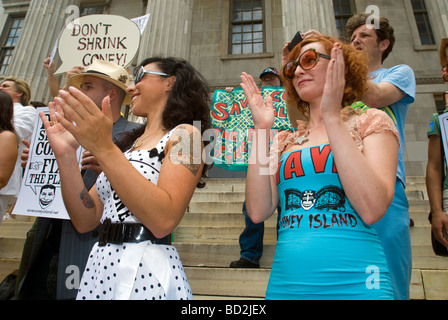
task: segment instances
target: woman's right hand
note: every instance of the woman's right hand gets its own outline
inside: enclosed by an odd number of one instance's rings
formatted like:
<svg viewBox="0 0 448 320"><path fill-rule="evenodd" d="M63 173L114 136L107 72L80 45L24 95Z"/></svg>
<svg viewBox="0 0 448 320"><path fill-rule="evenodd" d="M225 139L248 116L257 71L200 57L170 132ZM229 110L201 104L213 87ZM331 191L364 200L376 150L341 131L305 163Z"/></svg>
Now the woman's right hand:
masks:
<svg viewBox="0 0 448 320"><path fill-rule="evenodd" d="M265 102L263 97L261 93L252 76L251 76L246 73L242 73L241 77L242 81L241 87L242 87L245 93L248 104L252 114L253 122L254 120L255 129L263 129L270 130L274 126L275 120L275 115L273 105L273 101L271 97L268 97Z"/></svg>
<svg viewBox="0 0 448 320"><path fill-rule="evenodd" d="M54 103L49 103L50 120L48 120L47 116L42 112L39 114L47 133L48 140L53 151L56 157L60 157L69 155L73 155L78 149L80 145L79 144L71 133L64 128L57 120L56 116L56 112L62 113L62 110L56 110L56 107Z"/></svg>

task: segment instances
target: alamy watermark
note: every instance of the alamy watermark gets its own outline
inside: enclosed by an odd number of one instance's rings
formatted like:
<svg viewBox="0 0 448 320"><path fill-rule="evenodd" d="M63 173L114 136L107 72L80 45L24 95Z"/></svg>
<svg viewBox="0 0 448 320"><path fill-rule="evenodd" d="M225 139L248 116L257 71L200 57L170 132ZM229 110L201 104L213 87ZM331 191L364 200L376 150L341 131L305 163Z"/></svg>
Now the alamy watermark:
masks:
<svg viewBox="0 0 448 320"><path fill-rule="evenodd" d="M366 8L366 13L371 13L371 14L367 19L366 24L367 28L372 29L380 29L380 10L378 6L375 5L371 5Z"/></svg>

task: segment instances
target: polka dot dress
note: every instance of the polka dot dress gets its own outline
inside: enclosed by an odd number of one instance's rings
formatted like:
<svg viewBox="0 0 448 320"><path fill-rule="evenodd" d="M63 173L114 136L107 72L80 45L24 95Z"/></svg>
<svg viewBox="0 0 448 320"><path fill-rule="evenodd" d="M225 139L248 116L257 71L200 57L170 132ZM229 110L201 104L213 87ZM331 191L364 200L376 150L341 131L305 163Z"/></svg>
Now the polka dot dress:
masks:
<svg viewBox="0 0 448 320"><path fill-rule="evenodd" d="M102 248L96 243L91 251L80 285L77 300L185 300L193 298L192 293L176 248L172 246L162 245L155 245L148 241L140 243L126 243L122 245L108 244ZM142 150L124 153L130 162L150 181L156 184L163 159L162 155L167 142L174 131L172 129L158 144L154 150ZM97 181L97 191L104 205L102 223L106 218L111 219L113 223L140 223L122 203L111 187L105 175L101 174Z"/></svg>

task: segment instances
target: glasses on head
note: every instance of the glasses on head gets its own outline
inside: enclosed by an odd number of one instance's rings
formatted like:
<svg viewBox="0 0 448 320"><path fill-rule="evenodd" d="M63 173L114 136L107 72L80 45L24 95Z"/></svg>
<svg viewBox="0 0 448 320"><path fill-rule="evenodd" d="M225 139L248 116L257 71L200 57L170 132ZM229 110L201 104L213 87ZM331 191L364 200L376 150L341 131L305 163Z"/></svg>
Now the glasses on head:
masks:
<svg viewBox="0 0 448 320"><path fill-rule="evenodd" d="M292 80L295 78L295 73L298 66L300 66L304 70L310 70L314 68L317 64L321 57L330 60L331 56L317 52L315 49L311 48L302 53L297 61L291 61L286 64L283 71L285 78Z"/></svg>
<svg viewBox="0 0 448 320"><path fill-rule="evenodd" d="M144 69L143 65L139 70L134 80L135 85L139 83L143 78L145 74L152 74L161 76L166 77L170 77L170 75L161 72L151 71Z"/></svg>

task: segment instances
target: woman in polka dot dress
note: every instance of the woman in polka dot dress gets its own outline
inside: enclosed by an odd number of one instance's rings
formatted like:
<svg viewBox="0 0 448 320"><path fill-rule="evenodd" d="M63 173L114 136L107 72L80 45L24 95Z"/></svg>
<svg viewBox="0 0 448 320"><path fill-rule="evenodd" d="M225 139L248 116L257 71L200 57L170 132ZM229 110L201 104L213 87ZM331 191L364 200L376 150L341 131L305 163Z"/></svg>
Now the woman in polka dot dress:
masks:
<svg viewBox="0 0 448 320"><path fill-rule="evenodd" d="M100 241L92 248L80 285L77 299L90 300L127 300L192 299L193 295L176 248L170 244L170 235L180 222L196 188L205 186L201 181L208 168L201 154L205 146L201 136L210 127L209 112L210 104L207 85L195 69L186 61L173 58L149 58L140 64L135 73L135 84L129 87L134 115L147 118L146 127L125 136L115 145L112 139L112 121L107 97L103 102L102 111L98 109L92 101L76 89L72 88L50 104L50 121L41 115L60 170L61 188L67 210L74 225L80 233L91 231L101 223ZM103 170L97 181L96 187L89 191L85 189L76 159L76 151L80 145L92 153ZM196 121L202 125L199 129L192 124Z"/></svg>

